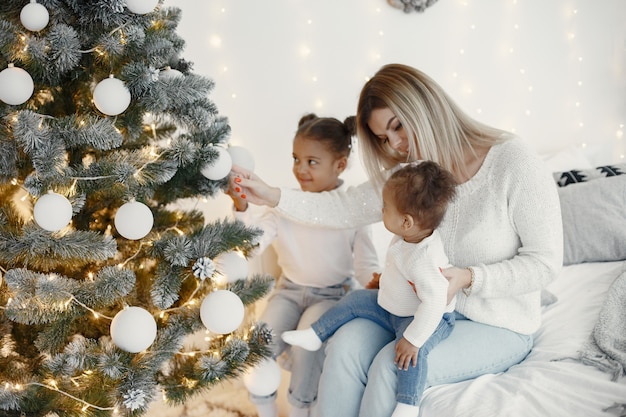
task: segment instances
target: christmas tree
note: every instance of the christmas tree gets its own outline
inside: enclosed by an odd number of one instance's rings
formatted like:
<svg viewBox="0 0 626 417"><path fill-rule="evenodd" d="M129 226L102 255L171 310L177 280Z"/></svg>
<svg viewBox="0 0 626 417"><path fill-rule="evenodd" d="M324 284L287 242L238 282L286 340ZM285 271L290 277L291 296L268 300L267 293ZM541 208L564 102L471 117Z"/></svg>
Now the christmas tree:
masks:
<svg viewBox="0 0 626 417"><path fill-rule="evenodd" d="M185 209L182 203L211 197L225 189L233 161L227 145L231 127L208 96L214 86L211 80L192 73L192 64L181 57L185 42L175 33L181 11L150 0L5 0L0 5L0 414L8 416L58 416L142 415L158 394L174 405L228 377L235 377L271 355L267 346L272 337L270 329L245 317L245 307L268 293L273 278L248 273L246 260L261 232L229 218L209 222L197 208ZM208 330L206 341L189 346L189 335Z"/></svg>

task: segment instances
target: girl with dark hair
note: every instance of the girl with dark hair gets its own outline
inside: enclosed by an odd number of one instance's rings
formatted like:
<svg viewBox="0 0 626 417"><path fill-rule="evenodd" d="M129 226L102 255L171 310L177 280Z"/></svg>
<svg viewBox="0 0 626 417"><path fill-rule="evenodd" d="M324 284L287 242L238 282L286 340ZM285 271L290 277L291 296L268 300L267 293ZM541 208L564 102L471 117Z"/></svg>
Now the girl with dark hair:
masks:
<svg viewBox="0 0 626 417"><path fill-rule="evenodd" d="M236 217L248 224L259 227L264 231L257 250L259 254L270 244L274 247L282 272L259 320L266 323L273 329L275 336L272 346L274 357L278 357L285 349L285 344L279 337L282 332L308 326L343 296L352 285L353 277L364 287L380 269L369 226L339 230L324 229L308 226L283 218L273 210L267 210L261 213L249 210L247 202L235 189L229 194L233 200ZM292 145L293 167L292 171L302 191L317 193L339 189L343 185L339 175L347 168L355 125L353 116L344 122L328 117L317 117L314 113L301 117ZM308 417L309 408L316 400L319 377L324 359L324 351L312 352L294 346L288 353L291 373L288 400L292 406L290 417ZM266 396L250 394L251 401L256 405L259 417L277 417L276 393Z"/></svg>

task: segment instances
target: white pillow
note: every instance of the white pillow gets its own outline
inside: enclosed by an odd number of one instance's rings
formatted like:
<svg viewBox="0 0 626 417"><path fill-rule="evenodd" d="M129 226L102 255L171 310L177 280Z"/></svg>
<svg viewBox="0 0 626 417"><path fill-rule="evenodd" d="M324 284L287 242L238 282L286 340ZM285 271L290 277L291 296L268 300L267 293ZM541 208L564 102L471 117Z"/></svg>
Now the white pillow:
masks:
<svg viewBox="0 0 626 417"><path fill-rule="evenodd" d="M554 172L553 175L555 180L560 187L562 187L578 183L591 181L597 179L620 175L626 175L626 163L622 163L620 164L614 164L595 167L594 169L575 169L564 172Z"/></svg>

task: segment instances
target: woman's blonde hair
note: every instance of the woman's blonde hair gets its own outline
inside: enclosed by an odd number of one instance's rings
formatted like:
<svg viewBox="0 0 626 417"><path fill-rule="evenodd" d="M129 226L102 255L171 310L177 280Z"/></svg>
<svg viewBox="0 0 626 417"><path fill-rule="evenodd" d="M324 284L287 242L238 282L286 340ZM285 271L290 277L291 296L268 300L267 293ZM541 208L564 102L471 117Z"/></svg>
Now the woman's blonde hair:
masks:
<svg viewBox="0 0 626 417"><path fill-rule="evenodd" d="M389 64L382 67L362 88L358 103L356 118L357 135L361 143L363 162L368 176L379 185L383 182L383 170L391 168L400 163L407 162L407 157L398 153L373 133L368 125L373 110L388 108L397 117L404 128L408 138L409 151L408 160L413 161L418 159L434 161L453 173L465 175L465 160L466 152L476 154L477 148L487 147L511 137L510 133L484 124L475 120L465 113L432 78L412 67L400 64Z"/></svg>

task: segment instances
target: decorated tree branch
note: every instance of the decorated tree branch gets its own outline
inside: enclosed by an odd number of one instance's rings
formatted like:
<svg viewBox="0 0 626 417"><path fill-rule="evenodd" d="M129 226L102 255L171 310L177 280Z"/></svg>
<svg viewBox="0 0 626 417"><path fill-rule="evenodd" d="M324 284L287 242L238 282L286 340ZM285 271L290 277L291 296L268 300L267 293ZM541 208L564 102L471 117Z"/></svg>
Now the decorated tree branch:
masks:
<svg viewBox="0 0 626 417"><path fill-rule="evenodd" d="M4 0L0 6L0 413L6 416L77 416L142 415L158 395L174 405L226 378L235 377L269 357L270 328L247 317L244 308L268 293L273 277L248 273L247 260L261 231L231 219L208 221L198 209L182 209L182 199L201 201L223 191L234 158L229 151L230 126L209 97L214 85L210 79L193 73L192 64L181 57L185 42L175 34L181 11L152 0ZM203 343L186 343L196 333L206 332Z"/></svg>

